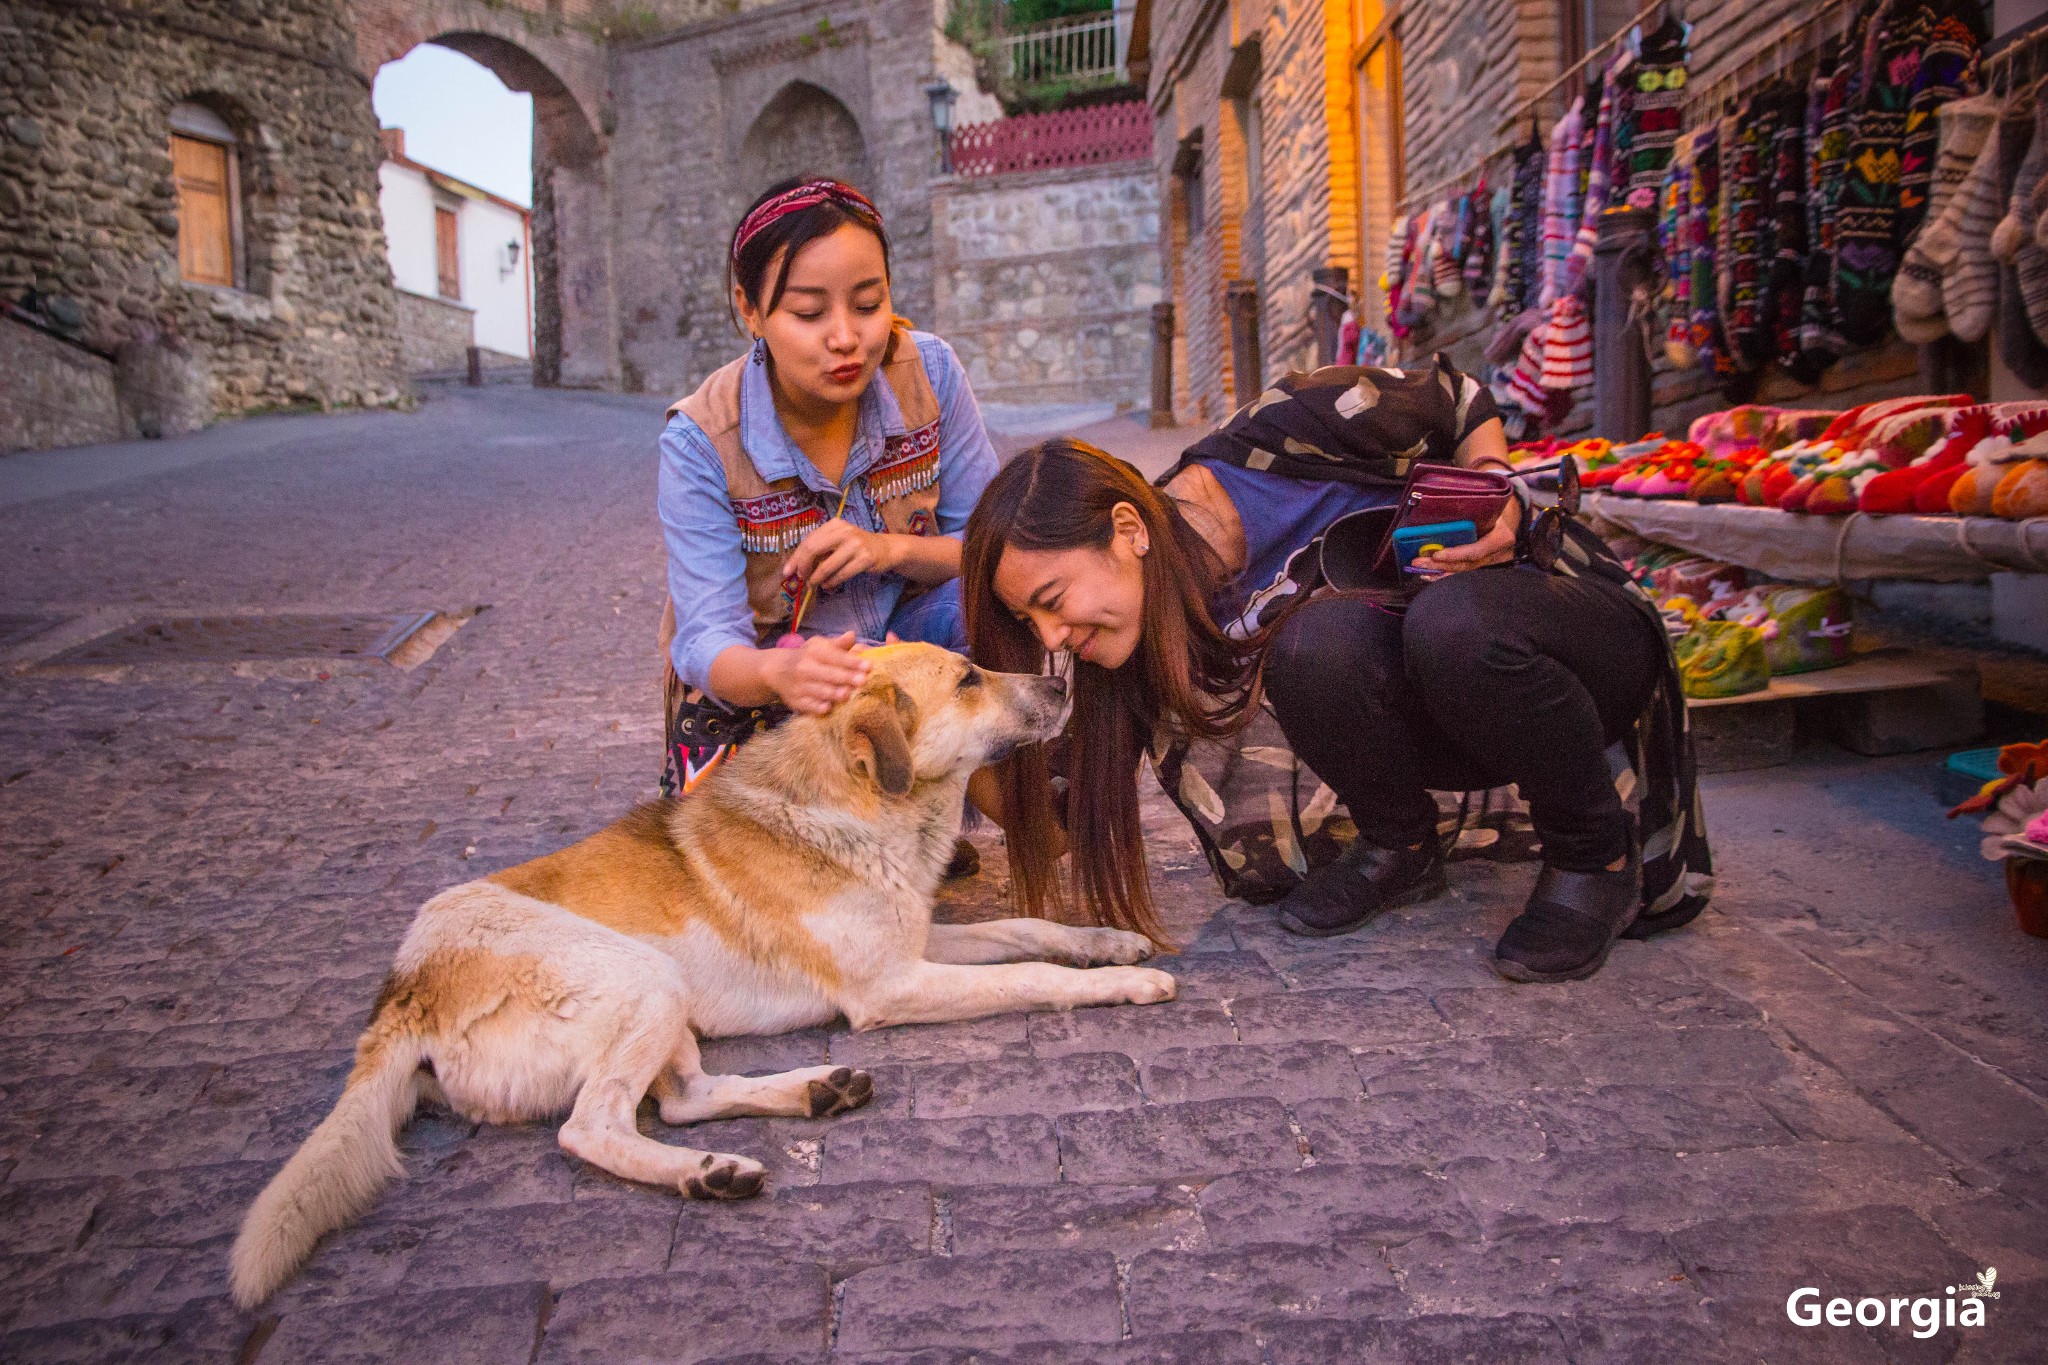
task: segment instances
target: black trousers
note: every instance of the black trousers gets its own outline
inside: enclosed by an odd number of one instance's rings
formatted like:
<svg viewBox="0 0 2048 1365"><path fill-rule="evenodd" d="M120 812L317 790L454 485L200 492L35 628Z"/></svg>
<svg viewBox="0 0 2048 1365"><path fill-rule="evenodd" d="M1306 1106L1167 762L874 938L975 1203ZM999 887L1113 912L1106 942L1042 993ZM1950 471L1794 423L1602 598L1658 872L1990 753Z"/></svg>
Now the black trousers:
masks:
<svg viewBox="0 0 2048 1365"><path fill-rule="evenodd" d="M1627 732L1654 689L1665 644L1622 587L1584 577L1569 578L1519 564L1455 573L1424 588L1404 615L1394 615L1358 598L1326 597L1297 610L1270 647L1264 669L1269 700L1294 751L1341 797L1363 837L1382 847L1408 846L1435 835L1436 809L1428 789L1463 791L1515 782L1527 802L1548 863L1563 870L1592 872L1627 853L1626 816L1604 756L1606 747Z"/></svg>

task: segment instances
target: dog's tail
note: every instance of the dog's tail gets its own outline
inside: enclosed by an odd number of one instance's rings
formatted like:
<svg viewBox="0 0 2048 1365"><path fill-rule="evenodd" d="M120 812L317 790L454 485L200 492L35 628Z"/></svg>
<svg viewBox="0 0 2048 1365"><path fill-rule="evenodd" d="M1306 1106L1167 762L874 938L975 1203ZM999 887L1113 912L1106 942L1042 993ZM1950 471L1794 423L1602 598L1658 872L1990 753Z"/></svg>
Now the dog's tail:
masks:
<svg viewBox="0 0 2048 1365"><path fill-rule="evenodd" d="M358 1048L357 1060L337 1104L257 1198L245 1218L231 1252L229 1281L234 1300L247 1310L267 1299L295 1272L322 1236L361 1215L404 1169L394 1138L412 1116L418 1097L417 1073L423 1056L423 1038L395 1024L381 1002Z"/></svg>

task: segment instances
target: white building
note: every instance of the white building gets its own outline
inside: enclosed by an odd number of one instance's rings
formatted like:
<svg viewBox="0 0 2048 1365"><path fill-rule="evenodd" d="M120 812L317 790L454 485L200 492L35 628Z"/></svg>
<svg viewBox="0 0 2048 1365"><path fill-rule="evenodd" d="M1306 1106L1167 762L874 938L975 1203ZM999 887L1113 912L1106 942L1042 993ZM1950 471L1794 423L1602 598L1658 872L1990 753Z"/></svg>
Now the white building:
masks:
<svg viewBox="0 0 2048 1365"><path fill-rule="evenodd" d="M526 208L406 158L403 129L382 129L385 156L380 168L380 202L390 263L399 295L401 335L408 367L415 374L464 370L470 345L505 358L528 359L532 356L531 216Z"/></svg>

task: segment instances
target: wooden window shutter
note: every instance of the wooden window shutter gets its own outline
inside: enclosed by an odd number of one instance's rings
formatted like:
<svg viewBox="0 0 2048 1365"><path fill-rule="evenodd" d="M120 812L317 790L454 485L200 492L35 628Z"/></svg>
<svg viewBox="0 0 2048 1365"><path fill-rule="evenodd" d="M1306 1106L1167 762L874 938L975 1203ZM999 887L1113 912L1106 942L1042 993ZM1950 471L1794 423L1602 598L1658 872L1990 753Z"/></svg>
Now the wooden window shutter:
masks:
<svg viewBox="0 0 2048 1365"><path fill-rule="evenodd" d="M186 281L210 285L233 286L235 282L233 260L229 149L216 143L173 134L170 141L178 203L180 271Z"/></svg>
<svg viewBox="0 0 2048 1365"><path fill-rule="evenodd" d="M461 297L456 213L450 209L437 206L435 210L435 229L437 258L438 292L443 297L457 299Z"/></svg>

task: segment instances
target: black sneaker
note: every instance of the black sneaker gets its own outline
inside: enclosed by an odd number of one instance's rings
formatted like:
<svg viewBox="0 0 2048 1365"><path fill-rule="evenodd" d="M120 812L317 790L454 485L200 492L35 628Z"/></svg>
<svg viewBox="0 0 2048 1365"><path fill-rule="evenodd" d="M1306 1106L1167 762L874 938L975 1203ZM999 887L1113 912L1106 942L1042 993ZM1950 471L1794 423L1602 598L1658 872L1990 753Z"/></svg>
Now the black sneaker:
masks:
<svg viewBox="0 0 2048 1365"><path fill-rule="evenodd" d="M958 838L952 856L943 874L943 879L948 881L968 878L977 875L981 866L980 856L975 846L965 838Z"/></svg>
<svg viewBox="0 0 2048 1365"><path fill-rule="evenodd" d="M1338 861L1315 871L1290 892L1279 905L1278 922L1293 934L1314 937L1342 935L1362 928L1386 909L1425 901L1447 890L1440 848L1434 839L1426 840L1420 848L1384 848L1356 839Z"/></svg>
<svg viewBox="0 0 2048 1365"><path fill-rule="evenodd" d="M1614 941L1634 922L1640 910L1642 882L1640 856L1632 842L1626 865L1619 870L1594 873L1569 872L1544 866L1524 912L1508 925L1497 945L1493 964L1497 973L1507 980L1525 983L1554 983L1587 978L1603 966Z"/></svg>

